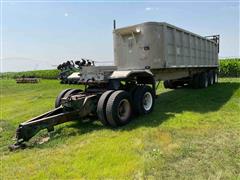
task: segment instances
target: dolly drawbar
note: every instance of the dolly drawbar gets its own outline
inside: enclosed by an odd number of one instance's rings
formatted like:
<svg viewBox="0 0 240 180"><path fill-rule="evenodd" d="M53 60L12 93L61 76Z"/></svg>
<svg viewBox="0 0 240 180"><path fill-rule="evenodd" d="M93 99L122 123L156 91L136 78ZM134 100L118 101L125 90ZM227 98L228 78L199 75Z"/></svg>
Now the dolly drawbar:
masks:
<svg viewBox="0 0 240 180"><path fill-rule="evenodd" d="M74 108L66 108L63 106L58 107L52 110L34 118L20 124L16 131L16 143L12 145L8 146L10 150L15 150L19 148L23 148L26 146L24 142L28 141L40 131L44 129L47 129L49 133L50 132L54 130L54 126L70 121L79 120L85 117L94 111L95 104L94 101L96 97L96 95L84 95L80 94L82 95L77 95L62 99L63 103L67 106L67 105L72 104L72 106L70 107L74 107L75 102L76 103L78 104L78 108L74 109Z"/></svg>

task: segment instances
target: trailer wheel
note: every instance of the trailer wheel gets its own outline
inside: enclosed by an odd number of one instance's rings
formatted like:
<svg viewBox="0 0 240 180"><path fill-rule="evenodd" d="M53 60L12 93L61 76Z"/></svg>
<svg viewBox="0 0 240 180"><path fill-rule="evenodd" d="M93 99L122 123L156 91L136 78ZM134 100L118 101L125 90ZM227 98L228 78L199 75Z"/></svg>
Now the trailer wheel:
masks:
<svg viewBox="0 0 240 180"><path fill-rule="evenodd" d="M110 96L114 91L115 90L109 90L103 93L98 101L97 108L97 113L98 117L102 124L106 126L109 125L108 120L107 122L106 109L107 102Z"/></svg>
<svg viewBox="0 0 240 180"><path fill-rule="evenodd" d="M62 97L68 97L72 95L76 94L82 91L81 89L72 89L68 91L67 91L65 95Z"/></svg>
<svg viewBox="0 0 240 180"><path fill-rule="evenodd" d="M199 88L199 74L194 74L189 83L190 86L195 89Z"/></svg>
<svg viewBox="0 0 240 180"><path fill-rule="evenodd" d="M176 89L177 87L177 83L172 80L167 80L165 81L164 82L164 87L167 88L172 89Z"/></svg>
<svg viewBox="0 0 240 180"><path fill-rule="evenodd" d="M202 88L207 88L208 86L208 74L205 72L204 72L200 74L199 77L199 87Z"/></svg>
<svg viewBox="0 0 240 180"><path fill-rule="evenodd" d="M61 103L61 100L67 92L71 90L70 88L68 89L66 89L60 92L58 96L56 97L55 104L55 108L56 108L60 107Z"/></svg>
<svg viewBox="0 0 240 180"><path fill-rule="evenodd" d="M166 88L169 88L169 85L168 80L166 80L163 82L164 88L168 89Z"/></svg>
<svg viewBox="0 0 240 180"><path fill-rule="evenodd" d="M209 71L208 74L208 82L209 86L214 84L214 75L213 71Z"/></svg>
<svg viewBox="0 0 240 180"><path fill-rule="evenodd" d="M134 111L137 115L148 114L153 110L154 106L155 99L154 97L154 93L151 87L147 86L138 86L133 96L133 107Z"/></svg>
<svg viewBox="0 0 240 180"><path fill-rule="evenodd" d="M117 90L119 91L116 91L109 97L106 108L106 112L107 120L112 127L122 126L123 125L127 124L130 120L132 112L130 97L130 96L128 92L121 90Z"/></svg>

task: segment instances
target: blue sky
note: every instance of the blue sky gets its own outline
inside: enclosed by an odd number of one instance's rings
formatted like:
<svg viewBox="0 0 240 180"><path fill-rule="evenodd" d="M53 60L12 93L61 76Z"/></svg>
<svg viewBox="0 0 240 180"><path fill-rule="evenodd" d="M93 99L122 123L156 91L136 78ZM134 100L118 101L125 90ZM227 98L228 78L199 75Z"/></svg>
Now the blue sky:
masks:
<svg viewBox="0 0 240 180"><path fill-rule="evenodd" d="M183 28L203 36L208 35L217 34L221 35L220 57L239 56L239 2L200 2L196 3L192 2L154 2L151 3L147 2L94 2L90 3L84 2L58 2L53 3L47 2L18 2L4 1L2 4L2 43L3 47L2 58L2 71L14 71L55 68L51 65L56 65L68 59L79 59L82 57L93 59L97 61L113 61L112 23L113 19L117 19L117 27L122 27L148 21L163 21Z"/></svg>

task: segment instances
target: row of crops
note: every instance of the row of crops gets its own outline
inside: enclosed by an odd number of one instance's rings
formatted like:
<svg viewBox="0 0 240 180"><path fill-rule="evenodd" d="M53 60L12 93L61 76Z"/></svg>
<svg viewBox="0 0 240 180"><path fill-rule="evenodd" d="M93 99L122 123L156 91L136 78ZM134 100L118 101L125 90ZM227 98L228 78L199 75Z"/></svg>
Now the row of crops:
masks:
<svg viewBox="0 0 240 180"><path fill-rule="evenodd" d="M225 60L220 60L220 72L219 72L221 77L240 77L240 59L223 59Z"/></svg>
<svg viewBox="0 0 240 180"><path fill-rule="evenodd" d="M1 74L1 78L15 78L13 79L20 77L33 77L45 79L57 79L60 71L55 69L53 70L38 70L32 71L16 72L9 72L3 73Z"/></svg>
<svg viewBox="0 0 240 180"><path fill-rule="evenodd" d="M58 75L60 71L58 70L37 70L35 71L16 72L13 72L1 73L1 78L10 78L27 77L35 77L45 79L57 79ZM221 77L240 77L240 59L222 59L224 60L220 60L220 70L219 72Z"/></svg>

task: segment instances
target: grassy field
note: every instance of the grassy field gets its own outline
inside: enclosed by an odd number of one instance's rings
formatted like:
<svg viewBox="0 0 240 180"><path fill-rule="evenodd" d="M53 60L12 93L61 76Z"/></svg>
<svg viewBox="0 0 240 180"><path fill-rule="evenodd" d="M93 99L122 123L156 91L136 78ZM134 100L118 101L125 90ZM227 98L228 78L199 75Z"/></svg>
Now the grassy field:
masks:
<svg viewBox="0 0 240 180"><path fill-rule="evenodd" d="M98 121L91 123L71 122L57 126L47 142L42 142L48 138L47 132L43 131L31 140L27 149L9 153L7 146L13 143L12 139L16 128L19 123L53 108L55 97L61 90L70 87L78 87L74 85L61 85L55 80L43 80L38 84L16 84L14 80L0 80L1 86L1 105L0 140L1 164L0 175L1 179L97 179L130 179L230 179L240 179L240 78L226 78L220 79L220 83L205 89L197 90L189 89L167 90L161 84L158 90L159 96L157 100L154 112L149 115L136 118L128 125L114 130L102 126Z"/></svg>

